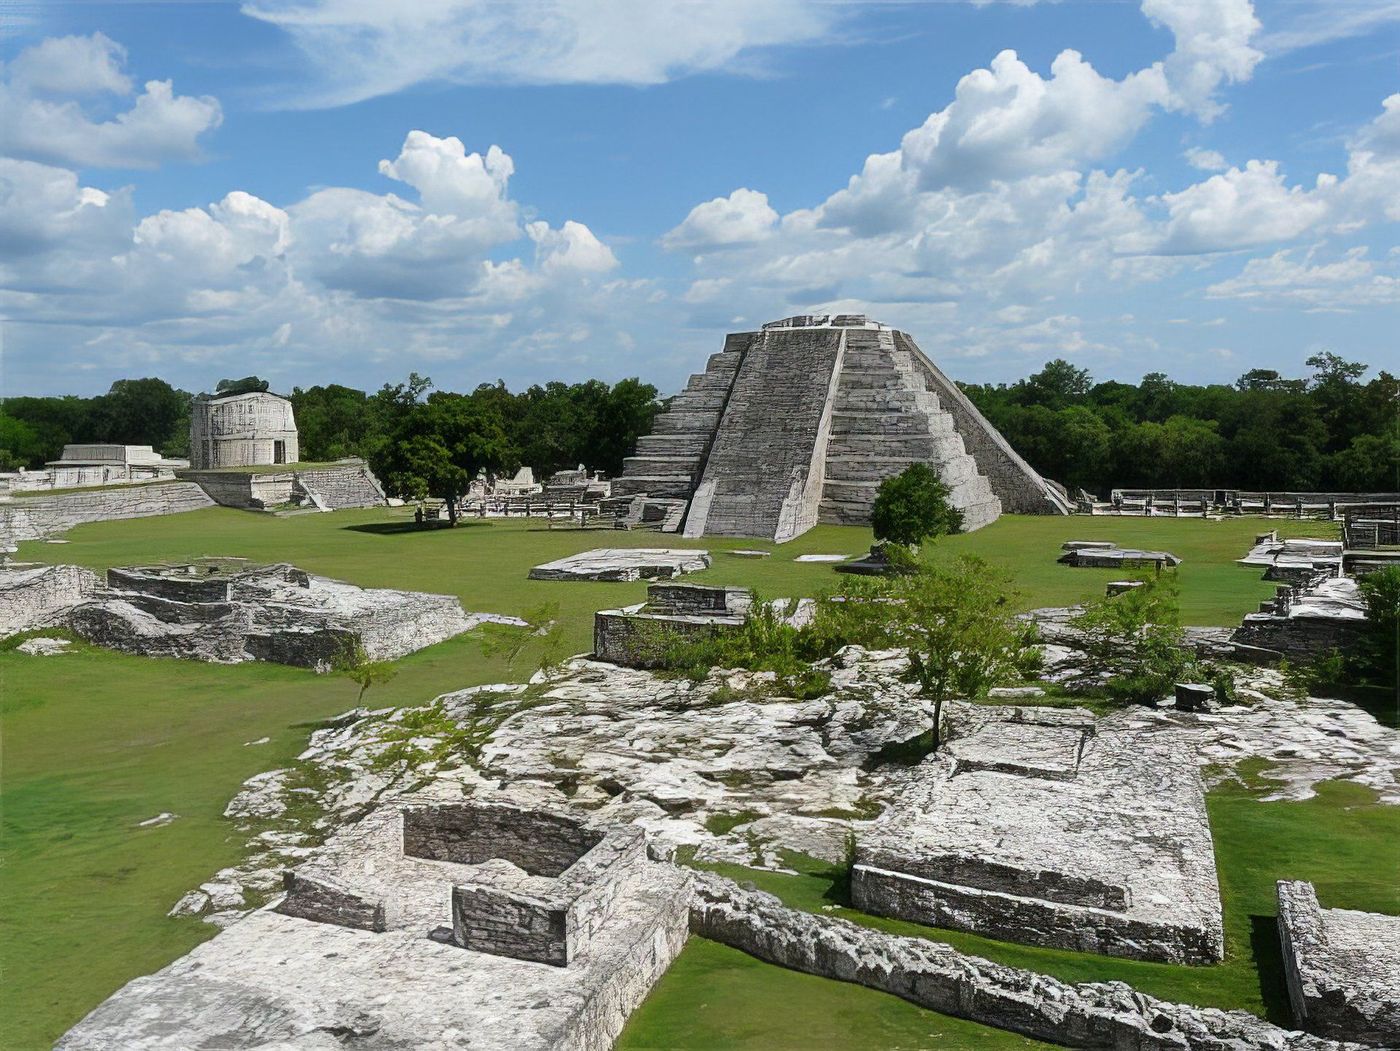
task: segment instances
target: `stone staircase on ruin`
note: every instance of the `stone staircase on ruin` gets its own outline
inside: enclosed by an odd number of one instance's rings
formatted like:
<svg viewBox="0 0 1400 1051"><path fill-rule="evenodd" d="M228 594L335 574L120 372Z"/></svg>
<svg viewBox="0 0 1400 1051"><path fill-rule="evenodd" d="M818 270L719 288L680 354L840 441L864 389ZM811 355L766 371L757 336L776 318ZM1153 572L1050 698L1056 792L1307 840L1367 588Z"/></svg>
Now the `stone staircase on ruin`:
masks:
<svg viewBox="0 0 1400 1051"><path fill-rule="evenodd" d="M668 410L656 415L653 433L639 439L635 455L625 459L623 473L613 481L612 495L616 497L645 494L654 498L688 500L698 484L717 428L743 357L743 342L732 346L727 342L725 350L710 357L705 372L691 376L686 388L671 401Z"/></svg>
<svg viewBox="0 0 1400 1051"><path fill-rule="evenodd" d="M848 329L826 453L820 521L835 524L867 524L880 482L918 461L931 465L951 491L951 501L964 515L964 530L976 529L998 517L1002 504L966 449L952 415L942 408L937 394L929 390L910 353L897 347L891 329Z"/></svg>

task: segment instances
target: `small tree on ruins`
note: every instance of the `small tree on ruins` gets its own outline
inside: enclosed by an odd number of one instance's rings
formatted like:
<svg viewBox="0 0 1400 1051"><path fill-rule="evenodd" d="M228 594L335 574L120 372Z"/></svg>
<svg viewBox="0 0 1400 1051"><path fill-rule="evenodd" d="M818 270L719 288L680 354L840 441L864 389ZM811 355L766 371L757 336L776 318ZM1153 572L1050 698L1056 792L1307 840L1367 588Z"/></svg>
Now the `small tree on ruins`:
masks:
<svg viewBox="0 0 1400 1051"><path fill-rule="evenodd" d="M356 702L357 707L361 704L365 695L372 686L390 681L398 671L391 661L377 661L370 659L361 645L356 644L341 660L336 666L335 670L346 676L359 687Z"/></svg>
<svg viewBox="0 0 1400 1051"><path fill-rule="evenodd" d="M871 521L876 538L908 547L915 546L927 538L961 531L962 515L950 502L950 490L927 464L914 463L900 473L881 482L872 506Z"/></svg>
<svg viewBox="0 0 1400 1051"><path fill-rule="evenodd" d="M1180 623L1179 590L1176 574L1170 571L1121 593L1086 603L1083 612L1069 623L1082 634L1075 647L1084 657L1078 684L1082 688L1105 688L1110 698L1121 703L1150 703L1170 694L1174 686L1192 667L1194 659L1185 646L1185 636Z"/></svg>
<svg viewBox="0 0 1400 1051"><path fill-rule="evenodd" d="M910 663L908 677L934 705L933 749L940 747L943 704L952 698L982 699L993 686L1023 679L1039 669L1041 661L1033 626L1016 618L1008 590L1009 580L976 557L962 556L950 564L925 564L910 574L876 581L853 581L834 601L824 602L813 633L828 640L855 643L871 648L906 648Z"/></svg>

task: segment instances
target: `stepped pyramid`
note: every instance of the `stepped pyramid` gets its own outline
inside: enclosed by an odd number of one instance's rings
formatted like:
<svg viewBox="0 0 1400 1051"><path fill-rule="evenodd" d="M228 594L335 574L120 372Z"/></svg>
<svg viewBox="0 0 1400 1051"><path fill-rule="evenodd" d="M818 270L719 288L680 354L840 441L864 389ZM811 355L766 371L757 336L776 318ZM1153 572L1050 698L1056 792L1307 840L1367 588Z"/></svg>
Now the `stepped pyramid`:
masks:
<svg viewBox="0 0 1400 1051"><path fill-rule="evenodd" d="M654 433L643 438L613 485L613 495L688 501L683 523L685 536L762 536L785 542L819 523L866 524L879 483L917 461L932 465L948 487L968 530L982 527L1002 513L1067 514L1071 509L1062 491L1028 466L951 381L918 348L910 336L857 315L793 317L764 325L760 331L728 334L724 347L656 419Z"/></svg>

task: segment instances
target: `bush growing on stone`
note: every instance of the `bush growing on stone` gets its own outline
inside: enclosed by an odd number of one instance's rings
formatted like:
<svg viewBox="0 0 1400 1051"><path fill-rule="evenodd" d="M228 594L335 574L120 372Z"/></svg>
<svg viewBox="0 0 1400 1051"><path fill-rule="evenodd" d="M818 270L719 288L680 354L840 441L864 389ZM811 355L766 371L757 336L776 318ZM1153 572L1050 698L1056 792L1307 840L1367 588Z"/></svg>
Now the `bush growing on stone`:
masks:
<svg viewBox="0 0 1400 1051"><path fill-rule="evenodd" d="M1086 603L1084 611L1070 622L1083 636L1077 647L1085 657L1078 684L1081 688L1101 685L1111 699L1120 703L1152 703L1171 693L1175 683L1182 680L1195 664L1192 656L1185 646L1185 637L1180 623L1179 586L1175 572L1144 580L1143 586Z"/></svg>
<svg viewBox="0 0 1400 1051"><path fill-rule="evenodd" d="M962 526L962 515L949 501L950 491L928 465L916 462L900 473L881 482L871 510L871 522L876 538L912 547L930 537L959 532Z"/></svg>
<svg viewBox="0 0 1400 1051"><path fill-rule="evenodd" d="M910 659L909 679L919 684L922 695L934 702L935 714L931 745L935 751L940 744L942 703L952 698L981 699L995 686L1024 679L1039 669L1041 661L1033 626L1018 619L1009 598L1009 579L977 557L962 556L950 564L921 565L912 573L882 579L853 581L836 600L822 603L811 631L815 648L832 652L849 643L872 648L906 648Z"/></svg>
<svg viewBox="0 0 1400 1051"><path fill-rule="evenodd" d="M1391 566L1385 569L1370 573L1361 579L1359 588L1366 605L1368 622L1364 642L1358 649L1354 663L1357 676L1361 681L1393 690L1400 684L1400 566Z"/></svg>

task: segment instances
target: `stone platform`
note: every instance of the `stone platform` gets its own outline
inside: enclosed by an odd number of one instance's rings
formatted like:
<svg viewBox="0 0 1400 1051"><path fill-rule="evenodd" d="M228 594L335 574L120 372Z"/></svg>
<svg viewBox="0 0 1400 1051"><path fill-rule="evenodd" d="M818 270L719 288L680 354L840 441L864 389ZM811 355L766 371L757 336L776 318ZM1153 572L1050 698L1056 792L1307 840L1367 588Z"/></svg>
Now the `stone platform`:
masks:
<svg viewBox="0 0 1400 1051"><path fill-rule="evenodd" d="M535 567L529 572L529 580L585 580L608 581L665 580L684 574L708 569L711 561L707 550L628 548L602 548L584 552Z"/></svg>
<svg viewBox="0 0 1400 1051"><path fill-rule="evenodd" d="M1287 983L1295 1021L1300 1027L1323 1036L1386 1047L1400 1046L1400 917L1350 910L1320 908L1314 885L1301 881L1277 882L1279 929Z"/></svg>
<svg viewBox="0 0 1400 1051"><path fill-rule="evenodd" d="M353 895L379 894L384 930L373 930L323 914L314 920L285 912L311 902L294 887L279 910L259 910L156 974L131 981L74 1027L55 1045L62 1051L207 1048L324 1051L349 1046L365 1049L480 1049L484 1051L604 1051L687 940L690 875L636 855L612 855L617 879L588 881L611 889L607 910L565 966L463 947L440 930L462 906L452 888L465 870L478 870L478 883L528 904L533 890L563 881L544 874L553 846L574 853L562 824L552 835L526 822L512 839L509 820L478 828L492 838L504 836L502 850L539 869L534 874L491 861L471 863L405 857L395 833L397 810L370 816L368 829L348 832L306 871L308 879L328 880ZM429 852L452 844L470 858L483 841L445 820L409 826L409 849ZM623 827L632 848L641 842L641 829ZM582 854L583 861L607 843L606 834ZM512 922L516 933L529 933L529 924Z"/></svg>
<svg viewBox="0 0 1400 1051"><path fill-rule="evenodd" d="M1203 790L1193 756L1181 745L1118 731L1097 731L1090 712L1036 708L959 709L960 724L943 750L925 762L890 813L859 838L852 876L852 903L865 911L1024 943L1163 962L1201 964L1219 962L1223 951L1221 906Z"/></svg>

